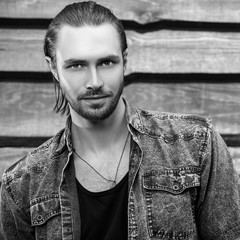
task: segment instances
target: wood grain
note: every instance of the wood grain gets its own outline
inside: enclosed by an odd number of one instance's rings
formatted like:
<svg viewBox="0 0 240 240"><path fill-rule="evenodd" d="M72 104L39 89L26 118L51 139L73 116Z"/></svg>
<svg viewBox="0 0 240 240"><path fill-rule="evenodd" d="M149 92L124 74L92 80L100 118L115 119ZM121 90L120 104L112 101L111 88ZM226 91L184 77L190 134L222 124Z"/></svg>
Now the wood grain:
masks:
<svg viewBox="0 0 240 240"><path fill-rule="evenodd" d="M1 179L3 172L13 164L19 160L29 152L30 152L34 149L32 148L0 148L0 182L1 184ZM239 174L240 174L240 148L229 148L230 153L233 159L233 162L236 169Z"/></svg>
<svg viewBox="0 0 240 240"><path fill-rule="evenodd" d="M239 120L240 118L240 94L239 96L240 87L240 83L227 83L225 84L190 83L182 84L152 84L150 85L146 83L136 84L132 84L125 89L125 93L129 102L134 105L145 108L150 108L154 110L172 112L197 114L211 118L216 129L221 133L228 133L235 134L240 132Z"/></svg>
<svg viewBox="0 0 240 240"><path fill-rule="evenodd" d="M144 23L155 22L161 20L199 21L204 22L240 22L240 2L235 0L220 0L216 1L212 0L181 0L177 1L171 0L150 0L152 1L140 0L136 1L132 0L97 0L95 1L110 8L120 19L127 20L133 20L140 23ZM57 5L55 0L50 0L48 1L44 0L0 0L0 17L9 18L52 18L66 5L76 1L70 0L58 0Z"/></svg>
<svg viewBox="0 0 240 240"><path fill-rule="evenodd" d="M65 121L65 117L59 116L52 111L55 102L54 93L54 89L53 84L24 83L6 83L0 82L0 123L0 129L2 129L1 136L51 136L58 132L64 125Z"/></svg>
<svg viewBox="0 0 240 240"><path fill-rule="evenodd" d="M228 83L226 78L226 83L216 84L203 83L159 84L153 84L141 83L131 84L124 89L124 95L130 104L148 109L161 111L183 113L193 113L213 118L213 124L220 133L225 134L240 134L240 83ZM55 114L52 110L54 103L54 92L52 84L42 83L44 84L34 83L10 83L0 82L0 132L1 136L51 136L64 127L65 122L65 118Z"/></svg>
<svg viewBox="0 0 240 240"><path fill-rule="evenodd" d="M127 74L135 72L158 73L239 73L240 59L240 33L217 32L173 31L162 30L143 34L132 31L127 31L129 51ZM43 55L43 41L45 30L29 30L23 29L19 30L7 29L0 29L0 71L49 71Z"/></svg>

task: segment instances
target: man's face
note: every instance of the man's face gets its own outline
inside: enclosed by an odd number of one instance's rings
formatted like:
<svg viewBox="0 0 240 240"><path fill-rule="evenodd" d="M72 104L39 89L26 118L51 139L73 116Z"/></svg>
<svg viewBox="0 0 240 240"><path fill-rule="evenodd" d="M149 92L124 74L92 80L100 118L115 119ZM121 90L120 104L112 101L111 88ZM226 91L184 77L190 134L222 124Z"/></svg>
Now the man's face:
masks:
<svg viewBox="0 0 240 240"><path fill-rule="evenodd" d="M103 120L110 116L114 111L118 103L123 90L124 62L120 44L119 36L115 28L110 23L98 26L89 26L77 27L63 26L59 32L56 48L56 74L63 92L72 109L84 118L93 121Z"/></svg>

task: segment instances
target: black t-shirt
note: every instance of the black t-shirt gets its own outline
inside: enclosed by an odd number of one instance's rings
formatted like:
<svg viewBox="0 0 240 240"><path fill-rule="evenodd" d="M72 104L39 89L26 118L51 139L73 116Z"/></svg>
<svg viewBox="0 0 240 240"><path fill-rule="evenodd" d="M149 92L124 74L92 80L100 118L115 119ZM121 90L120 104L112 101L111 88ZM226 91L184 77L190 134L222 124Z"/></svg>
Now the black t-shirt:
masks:
<svg viewBox="0 0 240 240"><path fill-rule="evenodd" d="M128 222L127 214L128 200L128 174L126 174L124 178L112 189L101 192L91 192L86 189L77 180L77 186L79 202L81 221L81 240L122 240L127 239L128 233Z"/></svg>

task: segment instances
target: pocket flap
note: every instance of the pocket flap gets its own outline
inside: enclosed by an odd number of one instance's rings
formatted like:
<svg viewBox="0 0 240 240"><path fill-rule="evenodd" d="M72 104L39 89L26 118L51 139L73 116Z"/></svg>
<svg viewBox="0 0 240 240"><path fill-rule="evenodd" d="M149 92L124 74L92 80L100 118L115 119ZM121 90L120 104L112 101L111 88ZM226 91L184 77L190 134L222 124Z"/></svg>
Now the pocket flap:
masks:
<svg viewBox="0 0 240 240"><path fill-rule="evenodd" d="M184 191L185 189L193 187L200 186L200 169L197 167L180 167L180 168L156 170L153 170L148 172L143 175L143 186L145 189L152 190L160 190L167 191L174 194L178 194Z"/></svg>
<svg viewBox="0 0 240 240"><path fill-rule="evenodd" d="M58 194L54 194L52 195L46 196L38 198L35 199L30 201L31 207L30 206L31 222L32 226L35 226L44 224L47 220L53 216L60 214L60 203L59 196Z"/></svg>

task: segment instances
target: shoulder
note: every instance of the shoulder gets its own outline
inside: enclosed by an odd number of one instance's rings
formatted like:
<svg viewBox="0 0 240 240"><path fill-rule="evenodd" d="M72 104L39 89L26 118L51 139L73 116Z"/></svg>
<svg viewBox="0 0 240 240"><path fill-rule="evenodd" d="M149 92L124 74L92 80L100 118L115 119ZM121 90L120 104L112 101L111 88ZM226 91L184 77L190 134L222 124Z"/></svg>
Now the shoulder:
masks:
<svg viewBox="0 0 240 240"><path fill-rule="evenodd" d="M29 175L31 172L38 171L43 171L47 169L51 164L51 163L54 159L53 157L56 152L56 149L58 149L64 130L62 130L54 136L49 139L31 152L26 155L7 169L5 170L3 175L2 178L3 183L7 185L11 183L12 181L16 182L17 180Z"/></svg>
<svg viewBox="0 0 240 240"><path fill-rule="evenodd" d="M135 108L137 115L134 117L133 124L136 129L137 127L140 132L146 133L157 136L165 134L166 135L170 135L175 134L179 135L196 134L211 133L212 129L211 119L207 118L194 114L180 114L167 112L163 112L153 111L137 108Z"/></svg>

